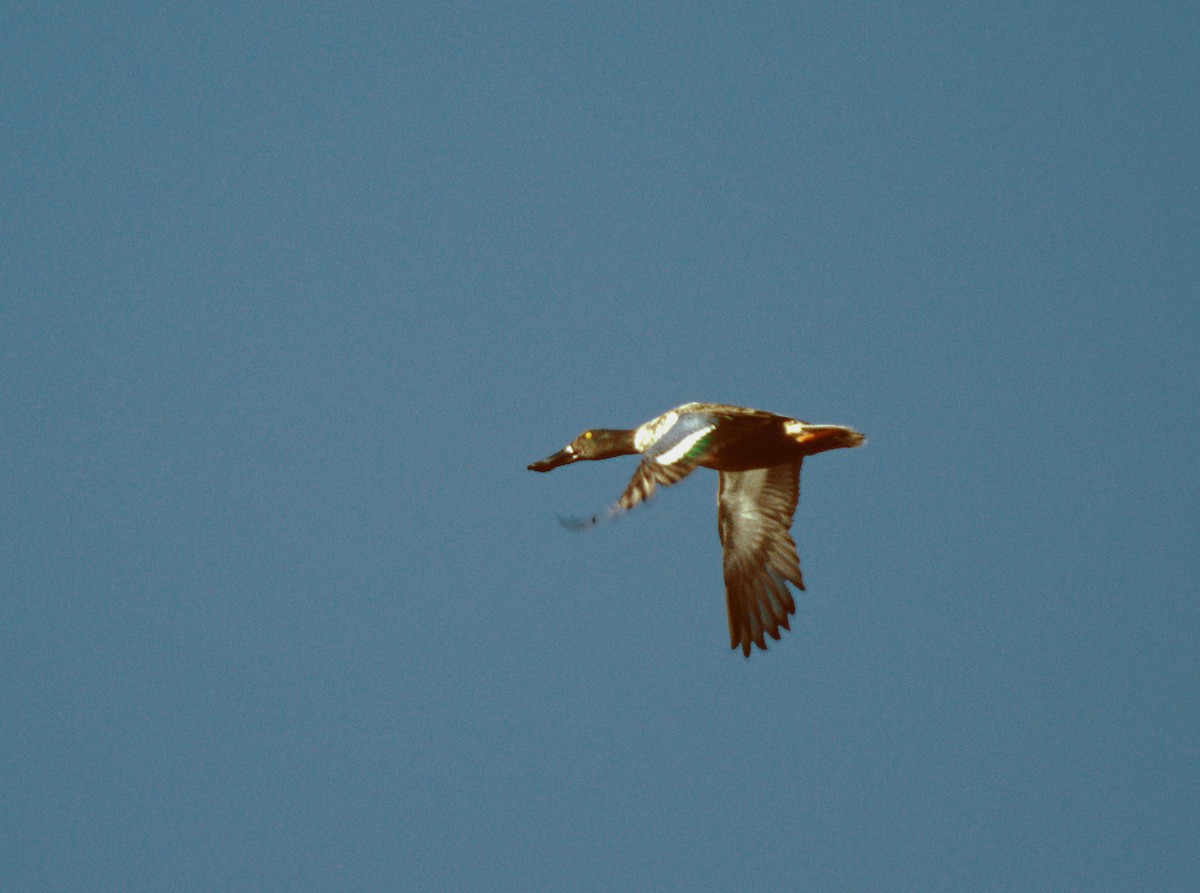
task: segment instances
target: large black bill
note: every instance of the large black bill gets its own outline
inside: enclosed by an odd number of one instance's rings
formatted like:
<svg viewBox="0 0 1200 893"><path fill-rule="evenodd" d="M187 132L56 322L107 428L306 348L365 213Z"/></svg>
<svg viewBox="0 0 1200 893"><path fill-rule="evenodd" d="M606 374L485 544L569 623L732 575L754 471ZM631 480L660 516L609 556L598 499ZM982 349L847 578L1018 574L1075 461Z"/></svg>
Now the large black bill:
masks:
<svg viewBox="0 0 1200 893"><path fill-rule="evenodd" d="M569 446L542 460L536 461L528 466L528 470L542 472L546 472L562 465L575 461L572 448Z"/></svg>

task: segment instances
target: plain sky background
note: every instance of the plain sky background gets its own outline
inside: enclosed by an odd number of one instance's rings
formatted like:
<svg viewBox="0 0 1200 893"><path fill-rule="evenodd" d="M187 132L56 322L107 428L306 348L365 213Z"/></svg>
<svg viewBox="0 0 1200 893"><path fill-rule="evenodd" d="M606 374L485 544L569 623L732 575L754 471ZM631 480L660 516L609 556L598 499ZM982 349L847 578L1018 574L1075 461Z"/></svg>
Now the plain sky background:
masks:
<svg viewBox="0 0 1200 893"><path fill-rule="evenodd" d="M569 890L1200 890L1200 450L1200 13L1194 3L588 4L16 4L0 29L0 695L0 889L15 891L506 889ZM807 584L790 634L747 660L729 649L711 472L702 471L616 522L573 535L555 521L611 505L635 468L629 457L536 475L525 469L589 426L629 427L687 400L731 402L863 430L868 446L807 461L794 529Z"/></svg>

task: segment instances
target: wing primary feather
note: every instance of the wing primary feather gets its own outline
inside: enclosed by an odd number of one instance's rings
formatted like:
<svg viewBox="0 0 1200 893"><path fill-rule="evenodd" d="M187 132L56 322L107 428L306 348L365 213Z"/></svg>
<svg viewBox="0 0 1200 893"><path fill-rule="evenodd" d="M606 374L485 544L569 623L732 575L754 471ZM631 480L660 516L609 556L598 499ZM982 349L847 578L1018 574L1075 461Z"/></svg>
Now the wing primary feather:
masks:
<svg viewBox="0 0 1200 893"><path fill-rule="evenodd" d="M735 649L739 643L748 657L752 643L765 651L767 635L778 641L781 629L790 629L789 616L795 612L795 601L788 584L804 589L796 547L789 530L798 499L800 462L739 472L722 472L718 496L718 529L724 552L724 571L732 644Z"/></svg>

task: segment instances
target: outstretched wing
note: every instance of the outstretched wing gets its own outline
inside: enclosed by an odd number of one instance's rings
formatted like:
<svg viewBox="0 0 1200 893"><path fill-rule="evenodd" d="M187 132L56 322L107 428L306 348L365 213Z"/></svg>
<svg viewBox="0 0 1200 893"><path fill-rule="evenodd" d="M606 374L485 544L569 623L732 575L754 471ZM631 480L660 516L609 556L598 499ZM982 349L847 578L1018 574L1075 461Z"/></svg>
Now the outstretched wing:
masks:
<svg viewBox="0 0 1200 893"><path fill-rule="evenodd" d="M603 519L609 519L650 498L658 486L667 486L681 480L699 465L694 457L702 453L704 446L704 439L715 427L714 423L703 426L687 425L677 423L653 444L647 447L634 475L626 489L614 505L605 512L585 520L559 519L568 529L581 530L593 526Z"/></svg>
<svg viewBox="0 0 1200 893"><path fill-rule="evenodd" d="M778 640L780 627L790 629L788 616L795 612L795 604L786 582L804 589L796 548L789 531L798 499L801 461L742 472L721 472L718 498L718 528L723 550L723 565L732 648L740 647L748 657L753 643L765 650L764 633Z"/></svg>
<svg viewBox="0 0 1200 893"><path fill-rule="evenodd" d="M603 520L610 519L649 498L658 486L667 486L676 482L687 476L697 465L693 462L675 462L669 465L663 465L651 458L644 458L638 467L631 481L624 492L614 505L604 512L584 520L560 517L560 523L572 530L583 530L591 527Z"/></svg>
<svg viewBox="0 0 1200 893"><path fill-rule="evenodd" d="M648 457L641 461L632 479L612 510L612 514L633 508L637 504L650 498L657 486L668 486L681 480L697 467L695 462L683 460L664 465L654 458Z"/></svg>
<svg viewBox="0 0 1200 893"><path fill-rule="evenodd" d="M699 457L705 453L711 433L718 427L718 420L711 417L685 414L643 448L643 458L630 483L614 507L612 513L630 509L651 496L658 485L667 486L683 479L697 467Z"/></svg>

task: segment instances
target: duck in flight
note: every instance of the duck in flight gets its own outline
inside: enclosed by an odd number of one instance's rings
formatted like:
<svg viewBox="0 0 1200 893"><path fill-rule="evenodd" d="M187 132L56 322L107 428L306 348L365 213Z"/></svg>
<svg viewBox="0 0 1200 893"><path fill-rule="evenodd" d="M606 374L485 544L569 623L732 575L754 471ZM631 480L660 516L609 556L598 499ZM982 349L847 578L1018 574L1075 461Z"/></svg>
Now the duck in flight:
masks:
<svg viewBox="0 0 1200 893"><path fill-rule="evenodd" d="M856 447L864 442L864 436L851 428L833 425L816 425L753 409L716 403L687 403L630 430L592 429L584 432L558 452L527 467L543 473L575 461L604 459L619 455L640 454L642 458L628 487L607 514L611 517L649 498L657 487L676 483L700 465L719 472L718 530L723 549L723 566L732 649L740 647L748 658L752 643L766 651L765 634L778 641L781 628L790 629L788 617L796 610L787 582L804 591L797 550L789 531L798 500L801 463L805 457L833 449Z"/></svg>

